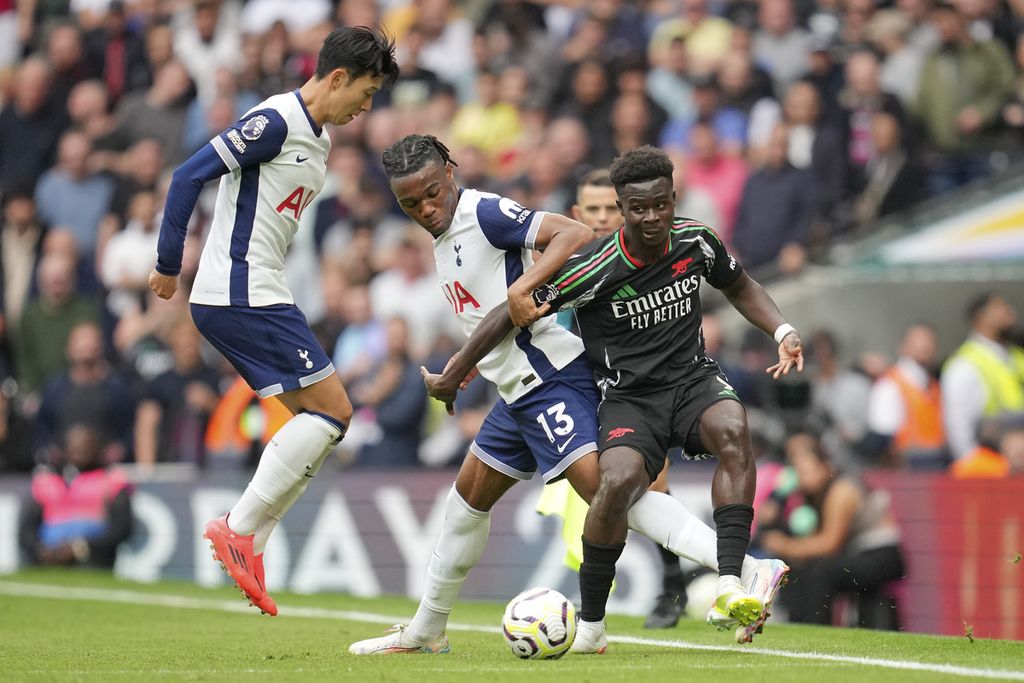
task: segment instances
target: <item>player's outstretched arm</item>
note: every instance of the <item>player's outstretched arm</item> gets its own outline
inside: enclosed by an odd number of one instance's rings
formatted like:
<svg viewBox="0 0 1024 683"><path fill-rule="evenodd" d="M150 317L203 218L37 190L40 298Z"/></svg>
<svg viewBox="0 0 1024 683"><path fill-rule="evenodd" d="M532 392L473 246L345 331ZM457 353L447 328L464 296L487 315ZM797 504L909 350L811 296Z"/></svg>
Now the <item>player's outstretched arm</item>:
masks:
<svg viewBox="0 0 1024 683"><path fill-rule="evenodd" d="M550 280L576 251L594 239L594 232L584 224L559 214L546 213L541 223L535 241L535 246L543 252L533 266L515 281L508 289L508 310L512 323L519 327L526 327L547 314L551 307L547 304L537 307L533 297L533 291Z"/></svg>
<svg viewBox="0 0 1024 683"><path fill-rule="evenodd" d="M786 322L777 305L764 288L743 271L734 283L721 290L732 304L747 320L767 334L771 335L779 345L779 362L766 370L775 378L787 374L794 366L797 371L802 371L804 362L801 340L798 331Z"/></svg>
<svg viewBox="0 0 1024 683"><path fill-rule="evenodd" d="M228 172L228 168L211 144L207 144L175 171L168 191L158 240L157 263L149 278L149 286L161 299L170 299L176 291L181 265L187 226L203 186L207 182Z"/></svg>
<svg viewBox="0 0 1024 683"><path fill-rule="evenodd" d="M430 396L445 403L448 414L454 414L453 406L457 391L481 359L514 329L507 305L503 303L495 307L479 324L465 345L450 361L441 375L429 373L425 368L421 367L421 373Z"/></svg>

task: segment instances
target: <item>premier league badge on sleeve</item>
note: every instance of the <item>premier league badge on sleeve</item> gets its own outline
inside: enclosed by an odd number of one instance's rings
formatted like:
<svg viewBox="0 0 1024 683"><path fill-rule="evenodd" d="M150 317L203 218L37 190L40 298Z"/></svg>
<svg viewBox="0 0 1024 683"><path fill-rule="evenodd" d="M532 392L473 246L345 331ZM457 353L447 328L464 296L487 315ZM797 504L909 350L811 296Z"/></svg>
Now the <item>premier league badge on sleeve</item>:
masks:
<svg viewBox="0 0 1024 683"><path fill-rule="evenodd" d="M538 307L555 299L558 295L558 291L556 287L550 284L545 284L532 291L532 296L535 303Z"/></svg>
<svg viewBox="0 0 1024 683"><path fill-rule="evenodd" d="M253 141L258 139L262 134L269 123L269 118L261 114L254 117L245 122L241 130L242 136L247 140Z"/></svg>

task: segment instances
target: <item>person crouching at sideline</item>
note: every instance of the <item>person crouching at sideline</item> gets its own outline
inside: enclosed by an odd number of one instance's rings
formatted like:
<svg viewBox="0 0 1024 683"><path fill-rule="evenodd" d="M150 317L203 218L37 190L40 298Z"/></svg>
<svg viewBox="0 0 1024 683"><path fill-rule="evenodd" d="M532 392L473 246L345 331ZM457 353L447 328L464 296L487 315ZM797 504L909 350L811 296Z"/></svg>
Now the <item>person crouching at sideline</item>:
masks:
<svg viewBox="0 0 1024 683"><path fill-rule="evenodd" d="M94 428L80 423L68 428L63 444L64 460L63 467L40 466L32 477L30 496L23 507L19 528L20 546L31 563L46 566L72 566L113 569L118 546L130 536L132 525L131 499L132 487L121 470L105 464L103 439Z"/></svg>
<svg viewBox="0 0 1024 683"><path fill-rule="evenodd" d="M815 522L805 524L804 535L798 536L780 530L777 517L772 530L771 511L762 504L760 545L766 553L780 557L792 567L789 589L783 593L783 600L792 622L831 625L834 599L841 594L856 602L858 626L898 631L899 623L895 602L885 591L885 584L904 576L905 565L900 545L900 532L889 506L890 501L887 492L870 490L858 476L836 471L816 437L805 432L790 436L786 444L787 461L795 472L805 509L791 511L788 527L795 534L794 514L812 518Z"/></svg>

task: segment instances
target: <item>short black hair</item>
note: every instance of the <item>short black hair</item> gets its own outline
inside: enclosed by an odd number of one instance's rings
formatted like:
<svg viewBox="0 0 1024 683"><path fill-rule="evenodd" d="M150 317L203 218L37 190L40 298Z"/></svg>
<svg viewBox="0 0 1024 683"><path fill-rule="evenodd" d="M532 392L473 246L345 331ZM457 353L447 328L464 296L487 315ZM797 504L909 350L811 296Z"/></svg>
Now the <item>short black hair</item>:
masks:
<svg viewBox="0 0 1024 683"><path fill-rule="evenodd" d="M581 177L576 188L581 188L585 186L604 187L613 187L609 170L604 168L592 170Z"/></svg>
<svg viewBox="0 0 1024 683"><path fill-rule="evenodd" d="M967 315L967 319L969 323L973 323L984 309L995 299L1001 296L997 291L987 291L972 299L969 303L966 311Z"/></svg>
<svg viewBox="0 0 1024 683"><path fill-rule="evenodd" d="M448 164L457 165L451 157L449 149L433 135L410 134L403 138L385 150L382 154L382 162L386 175L390 178L404 177L420 170L432 160L444 165Z"/></svg>
<svg viewBox="0 0 1024 683"><path fill-rule="evenodd" d="M322 79L335 69L344 68L349 72L350 81L367 75L382 76L386 85L394 84L400 74L395 55L395 43L394 38L382 30L357 26L336 28L326 37L319 53L315 74L318 79Z"/></svg>
<svg viewBox="0 0 1024 683"><path fill-rule="evenodd" d="M617 191L629 184L645 182L667 177L671 182L673 176L674 166L664 151L648 145L623 153L614 160L610 168L610 179Z"/></svg>

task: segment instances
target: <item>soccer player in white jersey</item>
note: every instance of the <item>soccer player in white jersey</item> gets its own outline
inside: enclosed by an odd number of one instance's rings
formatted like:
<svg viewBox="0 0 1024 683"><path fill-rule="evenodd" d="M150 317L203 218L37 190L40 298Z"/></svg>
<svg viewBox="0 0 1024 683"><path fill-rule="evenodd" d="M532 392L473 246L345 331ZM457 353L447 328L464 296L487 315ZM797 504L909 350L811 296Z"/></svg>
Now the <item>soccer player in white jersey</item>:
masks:
<svg viewBox="0 0 1024 683"><path fill-rule="evenodd" d="M329 453L343 436L352 414L352 406L333 366L295 304L284 279L284 259L302 213L323 186L330 143L324 124L344 125L372 106L373 95L398 77L393 41L379 30L349 26L330 32L319 53L315 75L297 90L267 98L174 171L159 236L157 264L148 281L157 296L169 300L177 289L187 225L203 184L220 176L213 220L190 297L191 311L196 327L231 363L261 397L276 396L294 415L271 439L245 492L226 516L207 522L204 534L228 573L254 606L273 616L278 610L265 588L262 552L274 527L305 490Z"/></svg>
<svg viewBox="0 0 1024 683"><path fill-rule="evenodd" d="M489 536L490 509L510 487L540 470L546 484L565 476L584 499L590 502L599 483L597 448L599 394L580 339L547 317L527 327L510 331L496 347L483 356L467 345L461 353L473 358L480 374L497 386L500 398L484 422L465 459L447 499L443 526L428 567L424 593L413 620L384 636L352 643L352 654L439 653L450 651L445 631L448 617L470 568L478 562ZM433 136L409 135L384 151L383 162L392 190L405 213L434 237L434 252L440 284L468 338L494 307L504 306L510 284L542 282L553 272L550 264L573 253L594 237L591 228L558 214L531 211L504 197L456 186L449 150ZM676 553L717 569L715 533L672 496L649 491L629 511L629 526ZM750 578L757 571L758 562L748 557L744 568ZM542 249L542 256L534 263L532 249ZM428 385L436 376L423 371Z"/></svg>

